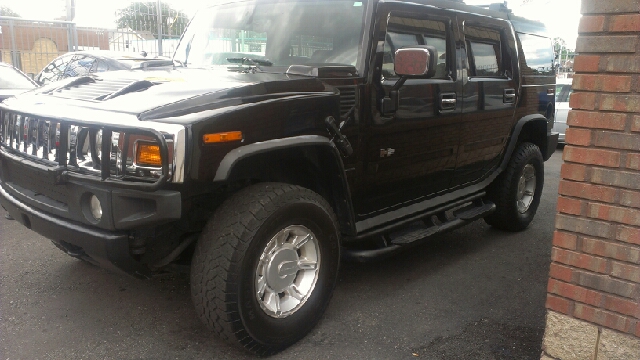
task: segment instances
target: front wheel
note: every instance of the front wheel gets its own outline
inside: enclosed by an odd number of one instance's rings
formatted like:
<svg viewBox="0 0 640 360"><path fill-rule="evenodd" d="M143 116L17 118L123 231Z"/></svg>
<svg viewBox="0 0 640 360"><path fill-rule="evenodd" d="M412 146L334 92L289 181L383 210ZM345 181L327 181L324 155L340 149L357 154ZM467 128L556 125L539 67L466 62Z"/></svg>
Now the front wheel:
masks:
<svg viewBox="0 0 640 360"><path fill-rule="evenodd" d="M544 181L544 162L539 147L531 143L521 143L512 155L507 168L489 187L487 197L496 204L496 211L484 219L488 224L496 228L509 231L521 231L528 227L534 217L540 202Z"/></svg>
<svg viewBox="0 0 640 360"><path fill-rule="evenodd" d="M230 197L216 212L205 228L198 243L192 264L191 279L192 298L197 312L202 320L225 339L239 342L245 349L260 355L268 355L280 351L305 336L320 319L330 299L336 282L340 256L339 236L337 220L330 206L320 195L301 187L276 183L265 183L249 187Z"/></svg>

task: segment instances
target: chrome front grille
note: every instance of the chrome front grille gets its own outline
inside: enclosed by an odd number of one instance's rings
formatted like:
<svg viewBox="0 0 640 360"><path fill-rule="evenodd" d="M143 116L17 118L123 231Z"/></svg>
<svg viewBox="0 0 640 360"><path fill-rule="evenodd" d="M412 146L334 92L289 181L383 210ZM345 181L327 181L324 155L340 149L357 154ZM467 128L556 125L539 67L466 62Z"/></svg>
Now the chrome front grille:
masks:
<svg viewBox="0 0 640 360"><path fill-rule="evenodd" d="M0 147L5 153L18 158L26 158L45 167L48 171L56 173L56 182L64 182L67 177L81 177L103 181L116 181L121 184L123 180L129 180L136 183L127 186L149 190L153 190L171 177L169 144L173 142L173 135L166 135L151 129L122 128L105 124L76 123L69 121L31 117L24 114L0 110ZM162 167L150 169L135 167L129 145L131 137L136 138L144 137L161 145ZM21 182L29 182L28 179L21 178Z"/></svg>

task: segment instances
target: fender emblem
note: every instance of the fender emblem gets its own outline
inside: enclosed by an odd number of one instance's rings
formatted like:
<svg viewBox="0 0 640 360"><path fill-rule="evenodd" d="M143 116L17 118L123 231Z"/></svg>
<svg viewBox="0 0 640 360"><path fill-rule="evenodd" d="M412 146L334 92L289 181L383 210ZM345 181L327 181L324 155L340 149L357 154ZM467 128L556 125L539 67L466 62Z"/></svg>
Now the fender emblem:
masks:
<svg viewBox="0 0 640 360"><path fill-rule="evenodd" d="M380 158L389 157L395 153L395 149L389 148L387 149L380 149Z"/></svg>

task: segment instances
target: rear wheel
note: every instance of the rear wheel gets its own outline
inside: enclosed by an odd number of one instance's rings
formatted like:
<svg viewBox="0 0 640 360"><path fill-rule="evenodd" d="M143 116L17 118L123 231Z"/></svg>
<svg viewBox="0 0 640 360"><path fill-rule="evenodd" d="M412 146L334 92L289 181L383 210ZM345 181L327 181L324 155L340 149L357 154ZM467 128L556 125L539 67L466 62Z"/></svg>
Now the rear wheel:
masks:
<svg viewBox="0 0 640 360"><path fill-rule="evenodd" d="M488 224L496 228L509 231L520 231L525 229L532 221L539 205L544 181L544 162L539 148L531 143L521 143L513 154L506 169L490 186L488 192L488 198L496 204L496 211L484 219Z"/></svg>
<svg viewBox="0 0 640 360"><path fill-rule="evenodd" d="M216 212L205 228L197 245L192 264L191 279L192 298L198 314L205 323L225 339L238 342L249 351L262 355L273 354L296 342L307 334L320 319L331 297L337 276L340 256L339 236L337 220L330 206L320 195L301 187L276 183L265 183L246 188L228 199Z"/></svg>

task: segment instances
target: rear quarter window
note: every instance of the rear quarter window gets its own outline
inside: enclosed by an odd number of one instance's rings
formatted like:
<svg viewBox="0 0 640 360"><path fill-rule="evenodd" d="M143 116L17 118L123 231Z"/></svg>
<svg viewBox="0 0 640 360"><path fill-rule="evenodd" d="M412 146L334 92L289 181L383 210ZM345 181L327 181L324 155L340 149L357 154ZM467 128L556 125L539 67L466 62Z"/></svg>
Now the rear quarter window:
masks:
<svg viewBox="0 0 640 360"><path fill-rule="evenodd" d="M554 62L554 54L551 39L545 37L534 35L521 33L517 33L522 46L522 55L524 58L523 65L527 65L525 71L537 75L552 75L555 73L553 64Z"/></svg>

